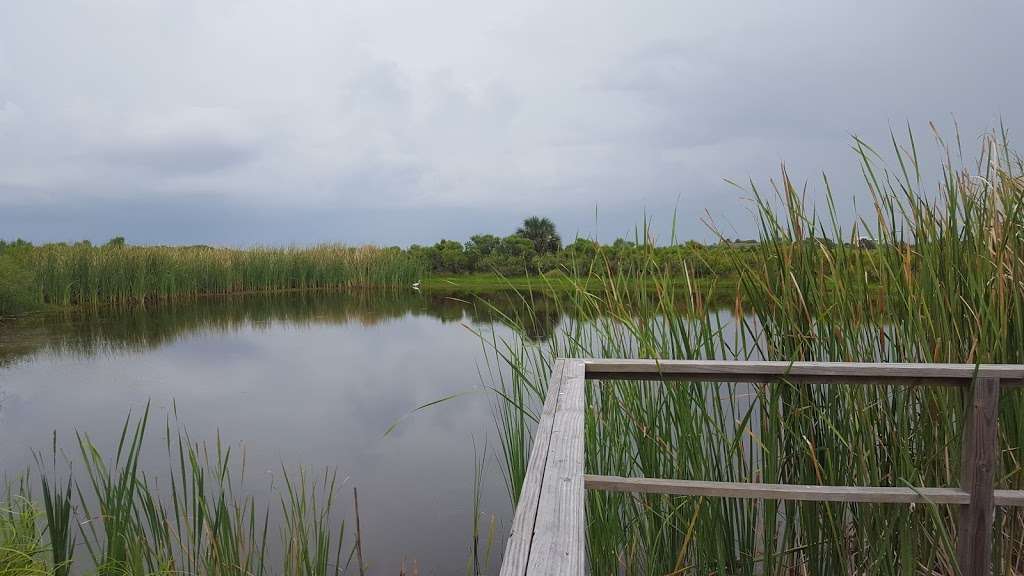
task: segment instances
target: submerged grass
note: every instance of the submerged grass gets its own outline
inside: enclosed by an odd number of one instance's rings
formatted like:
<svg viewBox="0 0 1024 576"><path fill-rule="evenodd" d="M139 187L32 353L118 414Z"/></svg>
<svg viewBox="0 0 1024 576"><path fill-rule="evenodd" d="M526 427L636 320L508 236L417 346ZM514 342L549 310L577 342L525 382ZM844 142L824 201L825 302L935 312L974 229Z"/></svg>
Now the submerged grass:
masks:
<svg viewBox="0 0 1024 576"><path fill-rule="evenodd" d="M681 293L672 287L679 282L651 259L625 271L608 269L577 285L569 313L550 342L537 346L522 334L510 339L490 338L502 458L513 500L522 488L531 435L554 357L721 358L795 360L1024 363L1024 165L1002 134L986 139L978 163L964 165L958 141L951 149L940 142L943 168L937 194L926 191L916 144L910 133L902 143L893 138L892 167L866 143L855 141L870 196L872 214L851 224L838 214L828 179L826 211L816 212L786 174L766 193L751 185L761 232L757 258L743 262L733 310L719 311L708 306L713 287ZM587 473L749 482L882 486L957 486L963 397L958 389L804 385L676 384L607 381L587 387L586 463ZM587 498L589 565L594 574L955 574L955 507L783 502L589 492ZM999 488L1021 488L1024 483L1020 454L1024 441L1024 401L1018 392L1006 391L1001 402ZM1008 507L997 516L995 574L1017 574L1024 570L1024 512ZM687 299L691 314L679 314L680 298Z"/></svg>
<svg viewBox="0 0 1024 576"><path fill-rule="evenodd" d="M296 475L284 470L279 507L260 508L253 496L243 494L245 468L219 440L211 452L207 445L193 442L182 429L166 425L166 450L172 468L164 486L141 470L140 460L149 418L148 406L139 418L127 418L112 458L106 459L85 434L76 436L85 478L74 477L69 466L66 478L58 478L56 440L50 465L37 455L43 498L42 506L33 497L31 475L26 473L17 483L9 483L0 508L0 576L90 574L105 576L178 574L256 576L266 574L297 576L341 575L352 554L344 545L345 525L335 520L336 476L330 472L314 478L301 469ZM269 549L279 544L280 553L270 554ZM276 543L272 525L280 535Z"/></svg>

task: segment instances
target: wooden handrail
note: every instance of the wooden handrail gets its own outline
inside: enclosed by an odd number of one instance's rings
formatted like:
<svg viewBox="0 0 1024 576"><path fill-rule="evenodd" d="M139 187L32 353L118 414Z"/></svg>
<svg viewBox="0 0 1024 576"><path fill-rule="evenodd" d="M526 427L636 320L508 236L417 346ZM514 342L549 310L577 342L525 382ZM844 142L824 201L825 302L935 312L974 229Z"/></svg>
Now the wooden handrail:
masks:
<svg viewBox="0 0 1024 576"><path fill-rule="evenodd" d="M585 489L700 496L813 501L879 503L928 503L960 506L956 558L963 576L979 576L991 573L992 524L995 506L1024 506L1024 490L994 490L998 401L1001 388L1024 385L1024 365L1002 365L674 360L581 359L556 359L541 416L538 424L500 575L505 576L526 576L584 574L585 567ZM961 462L961 487L880 487L767 484L584 475L584 446L585 380L594 380L676 380L768 383L778 381L819 384L870 384L955 386L969 388Z"/></svg>
<svg viewBox="0 0 1024 576"><path fill-rule="evenodd" d="M592 490L645 493L654 493L689 496L723 497L797 501L926 504L943 504L966 505L970 503L971 495L961 488L941 488L837 486L780 484L684 480L653 478L633 478L584 474L585 489ZM994 490L994 505L1011 507L1024 506L1024 490Z"/></svg>
<svg viewBox="0 0 1024 576"><path fill-rule="evenodd" d="M592 490L696 496L780 500L830 502L965 504L969 504L971 497L969 493L959 488L862 487L858 486L831 486L684 480L653 478L634 478L593 475L584 475L585 487Z"/></svg>
<svg viewBox="0 0 1024 576"><path fill-rule="evenodd" d="M770 382L782 379L793 382L828 383L840 383L965 386L977 377L991 377L999 379L1003 387L1024 385L1024 366L982 364L976 365L954 364L807 362L686 360L583 359L588 379L618 379L687 380L739 382Z"/></svg>

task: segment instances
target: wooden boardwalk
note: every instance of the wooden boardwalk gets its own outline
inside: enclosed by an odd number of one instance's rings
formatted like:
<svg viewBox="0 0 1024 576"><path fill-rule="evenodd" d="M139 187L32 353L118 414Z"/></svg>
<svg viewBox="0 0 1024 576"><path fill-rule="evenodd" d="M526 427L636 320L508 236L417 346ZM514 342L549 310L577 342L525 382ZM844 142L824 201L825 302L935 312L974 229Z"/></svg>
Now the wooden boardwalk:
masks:
<svg viewBox="0 0 1024 576"><path fill-rule="evenodd" d="M557 359L554 364L541 417L535 433L526 476L515 513L500 574L504 576L581 575L586 571L585 489L695 496L838 502L947 504L960 506L957 541L957 557L963 576L990 575L994 506L1024 506L1024 490L993 490L997 461L997 408L1001 388L1024 386L1024 365L995 365L715 361L671 361L603 359ZM585 475L584 468L584 424L586 380L668 380L771 383L777 381L862 385L931 385L969 388L962 456L962 475L960 487L883 487L764 484Z"/></svg>

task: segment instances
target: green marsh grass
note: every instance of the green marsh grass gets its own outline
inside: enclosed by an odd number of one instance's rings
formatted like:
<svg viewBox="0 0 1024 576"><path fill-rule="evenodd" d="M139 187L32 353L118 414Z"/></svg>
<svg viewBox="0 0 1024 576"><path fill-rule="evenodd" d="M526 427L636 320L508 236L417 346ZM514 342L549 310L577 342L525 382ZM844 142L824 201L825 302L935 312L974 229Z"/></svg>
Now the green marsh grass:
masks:
<svg viewBox="0 0 1024 576"><path fill-rule="evenodd" d="M19 265L17 304L12 287L10 310L15 311L25 307L25 287L31 278L31 302L37 305L126 304L185 297L290 290L323 290L395 286L408 286L424 273L420 264L397 248L356 247L321 245L308 248L258 248L246 249L112 245L96 246L80 243L75 245L53 244L8 250L8 266Z"/></svg>
<svg viewBox="0 0 1024 576"><path fill-rule="evenodd" d="M39 528L39 509L27 494L27 487L23 478L15 490L13 484L7 484L0 508L0 576L26 576L51 574L44 558L46 549Z"/></svg>
<svg viewBox="0 0 1024 576"><path fill-rule="evenodd" d="M585 357L1024 363L1024 165L1001 134L985 139L979 161L965 164L959 143L938 145L942 169L934 193L923 175L916 142L910 133L884 155L856 140L871 209L856 221L838 214L830 183L825 179L826 202L818 211L784 172L768 191L747 185L760 231L756 258L738 261L739 282L731 308L710 307L715 288L704 284L684 292L672 288L682 280L651 258L627 269L609 267L578 286L554 338L539 345L521 334L513 338L484 337L491 355L502 460L513 501L521 489L531 438L553 357ZM694 384L604 381L587 386L586 471L599 474L749 482L881 486L957 486L963 394L953 389L795 385ZM803 503L587 492L589 566L594 574L708 574L731 575L849 574L954 574L956 508L948 506ZM1002 398L999 434L1002 458L997 476L999 488L1021 488L1024 482L1020 453L1024 442L1024 402L1018 392L1006 391ZM997 516L995 574L1018 574L1024 570L1024 512L1008 507Z"/></svg>
<svg viewBox="0 0 1024 576"><path fill-rule="evenodd" d="M112 456L105 457L84 433L77 436L78 458L74 462L84 471L75 475L70 467L63 477L58 470L58 446L55 439L52 462L36 455L43 494L42 504L33 498L31 473L8 485L0 507L0 572L1 576L89 574L99 576L149 575L324 576L344 574L352 552L345 542L345 523L336 519L337 478L332 471L311 477L304 469L294 473L282 470L282 484L275 488L281 500L262 506L244 490L245 460L218 440L213 447L192 441L182 427L167 422L164 432L170 474L160 478L143 471L140 461L149 422L149 407L138 418L127 418Z"/></svg>

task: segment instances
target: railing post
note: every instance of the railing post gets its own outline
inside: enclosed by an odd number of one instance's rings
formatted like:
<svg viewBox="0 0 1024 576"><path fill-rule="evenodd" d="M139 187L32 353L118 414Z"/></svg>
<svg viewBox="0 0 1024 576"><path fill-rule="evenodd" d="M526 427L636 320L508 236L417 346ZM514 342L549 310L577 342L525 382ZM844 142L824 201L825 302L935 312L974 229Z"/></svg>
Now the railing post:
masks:
<svg viewBox="0 0 1024 576"><path fill-rule="evenodd" d="M965 409L965 423L962 442L961 467L961 488L970 494L970 503L960 507L957 538L957 559L962 576L989 576L992 571L992 546L994 503L994 479L996 466L998 405L1000 390L999 378L980 377L973 380Z"/></svg>

